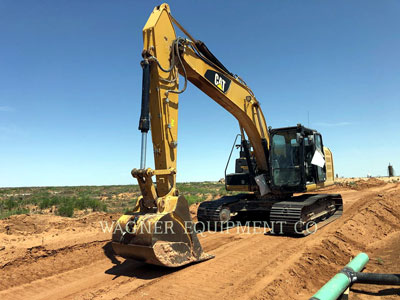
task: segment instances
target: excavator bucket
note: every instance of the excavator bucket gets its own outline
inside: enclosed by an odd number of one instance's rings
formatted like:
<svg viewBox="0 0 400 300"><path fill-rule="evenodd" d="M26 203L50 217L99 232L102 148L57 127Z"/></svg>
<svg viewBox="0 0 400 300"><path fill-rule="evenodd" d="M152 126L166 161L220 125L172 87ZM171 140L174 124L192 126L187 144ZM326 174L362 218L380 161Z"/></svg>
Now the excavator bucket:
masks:
<svg viewBox="0 0 400 300"><path fill-rule="evenodd" d="M139 211L129 214L121 216L114 228L112 239L112 246L116 254L125 258L129 258L145 262L150 264L168 267L178 267L192 263L203 261L215 257L204 253L199 241L192 221L189 212L188 204L186 200L183 196L168 196L162 200L160 205L154 212L138 209Z"/></svg>

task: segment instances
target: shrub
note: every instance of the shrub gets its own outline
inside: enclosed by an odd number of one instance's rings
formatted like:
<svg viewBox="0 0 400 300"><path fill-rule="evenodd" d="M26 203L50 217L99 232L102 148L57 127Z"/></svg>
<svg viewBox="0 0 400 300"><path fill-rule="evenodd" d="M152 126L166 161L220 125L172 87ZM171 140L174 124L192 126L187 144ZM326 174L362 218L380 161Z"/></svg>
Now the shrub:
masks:
<svg viewBox="0 0 400 300"><path fill-rule="evenodd" d="M185 197L189 205L190 207L190 205L195 203L204 201L205 200L199 197L200 196L192 195L189 195L185 196Z"/></svg>
<svg viewBox="0 0 400 300"><path fill-rule="evenodd" d="M17 207L18 205L18 203L14 197L10 197L8 198L4 201L4 205L3 203L5 209L11 210Z"/></svg>
<svg viewBox="0 0 400 300"><path fill-rule="evenodd" d="M57 215L68 217L72 217L74 213L74 205L73 201L66 201L62 203L61 204L57 210Z"/></svg>

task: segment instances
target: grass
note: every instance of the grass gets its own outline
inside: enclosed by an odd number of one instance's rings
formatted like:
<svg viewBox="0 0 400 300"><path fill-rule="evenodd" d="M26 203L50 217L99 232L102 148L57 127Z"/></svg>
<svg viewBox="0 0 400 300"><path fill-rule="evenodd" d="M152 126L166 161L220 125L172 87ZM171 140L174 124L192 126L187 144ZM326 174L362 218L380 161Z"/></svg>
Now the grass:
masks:
<svg viewBox="0 0 400 300"><path fill-rule="evenodd" d="M32 211L44 212L42 211L49 209L59 215L70 217L74 216L75 209L76 210L107 211L107 204L99 199L104 195L108 195L111 191L106 187L39 187L35 188L4 188L0 189L0 218L6 218L15 214L20 214L29 213ZM115 193L120 191L121 187L115 188ZM112 196L112 190L110 196Z"/></svg>
<svg viewBox="0 0 400 300"><path fill-rule="evenodd" d="M17 208L19 209L15 209L6 211L2 211L0 214L0 219L4 219L9 217L13 215L16 215L25 214L29 213L29 209L23 208Z"/></svg>
<svg viewBox="0 0 400 300"><path fill-rule="evenodd" d="M204 201L204 197L202 197L195 195L189 195L185 196L185 197L188 202L189 206L195 203L201 202Z"/></svg>
<svg viewBox="0 0 400 300"><path fill-rule="evenodd" d="M75 209L80 210L85 210L89 208L93 211L107 211L107 205L99 200L97 199L91 198L87 196L81 197L75 197L69 198L65 197L61 198L56 198L54 197L47 201L51 206L55 205L57 208L56 214L62 216L69 217L73 217Z"/></svg>
<svg viewBox="0 0 400 300"><path fill-rule="evenodd" d="M121 185L119 186L88 186L66 187L35 187L13 188L0 188L0 218L6 218L14 214L37 213L54 213L61 216L72 217L76 215L93 211L104 211L122 213L126 211L130 211L135 207L136 201L141 194L138 185ZM214 199L226 195L235 194L225 190L224 184L212 182L188 182L176 184L180 194L184 195L190 205L199 202L203 201L208 198Z"/></svg>

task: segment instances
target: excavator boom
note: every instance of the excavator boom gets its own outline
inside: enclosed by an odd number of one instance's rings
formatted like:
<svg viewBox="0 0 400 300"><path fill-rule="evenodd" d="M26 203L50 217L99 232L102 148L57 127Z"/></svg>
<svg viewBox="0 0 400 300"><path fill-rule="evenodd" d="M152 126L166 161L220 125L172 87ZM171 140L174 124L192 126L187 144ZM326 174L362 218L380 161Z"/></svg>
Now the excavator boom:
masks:
<svg viewBox="0 0 400 300"><path fill-rule="evenodd" d="M143 69L142 107L139 128L142 133L142 149L140 169L133 169L132 174L138 181L142 195L139 199L132 215L125 215L120 218L113 237L113 246L116 253L122 256L144 261L154 264L168 266L178 266L212 257L203 252L195 232L189 213L187 201L176 189L176 177L178 110L178 96L185 90L188 80L200 88L235 117L239 122L241 130L247 133L256 158L258 167L266 173L268 168L266 149L268 149L269 142L266 123L258 102L249 88L225 69L210 52L203 54L198 48L208 51L204 44L193 39L176 38L174 23L185 32L187 31L171 16L168 4L162 4L154 9L143 29L143 60L141 64ZM155 166L155 170L145 167L147 132L151 129ZM179 82L179 72L185 79L184 87L180 90ZM165 231L171 228L170 232L156 233L157 225ZM151 179L156 176L156 185Z"/></svg>

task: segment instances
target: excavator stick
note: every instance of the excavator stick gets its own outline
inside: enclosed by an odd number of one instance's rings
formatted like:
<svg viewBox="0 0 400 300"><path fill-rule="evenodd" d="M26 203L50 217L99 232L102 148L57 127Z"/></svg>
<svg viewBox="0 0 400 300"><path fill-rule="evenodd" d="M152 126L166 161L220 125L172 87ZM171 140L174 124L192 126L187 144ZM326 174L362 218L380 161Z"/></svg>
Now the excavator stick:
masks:
<svg viewBox="0 0 400 300"><path fill-rule="evenodd" d="M140 169L133 169L131 173L138 181L142 196L138 199L137 204L132 213L121 216L115 225L112 237L112 246L116 254L125 257L156 265L170 267L177 267L209 259L214 257L204 253L196 233L189 211L187 200L180 194L176 188L177 127L178 123L178 102L179 86L178 69L174 55L176 50L174 42L176 37L168 4L162 4L154 9L143 29L143 60L141 64L143 71L141 114L139 124L139 129L142 133L142 141ZM155 169L145 168L147 132L151 129ZM156 185L152 181L152 176L156 176Z"/></svg>

